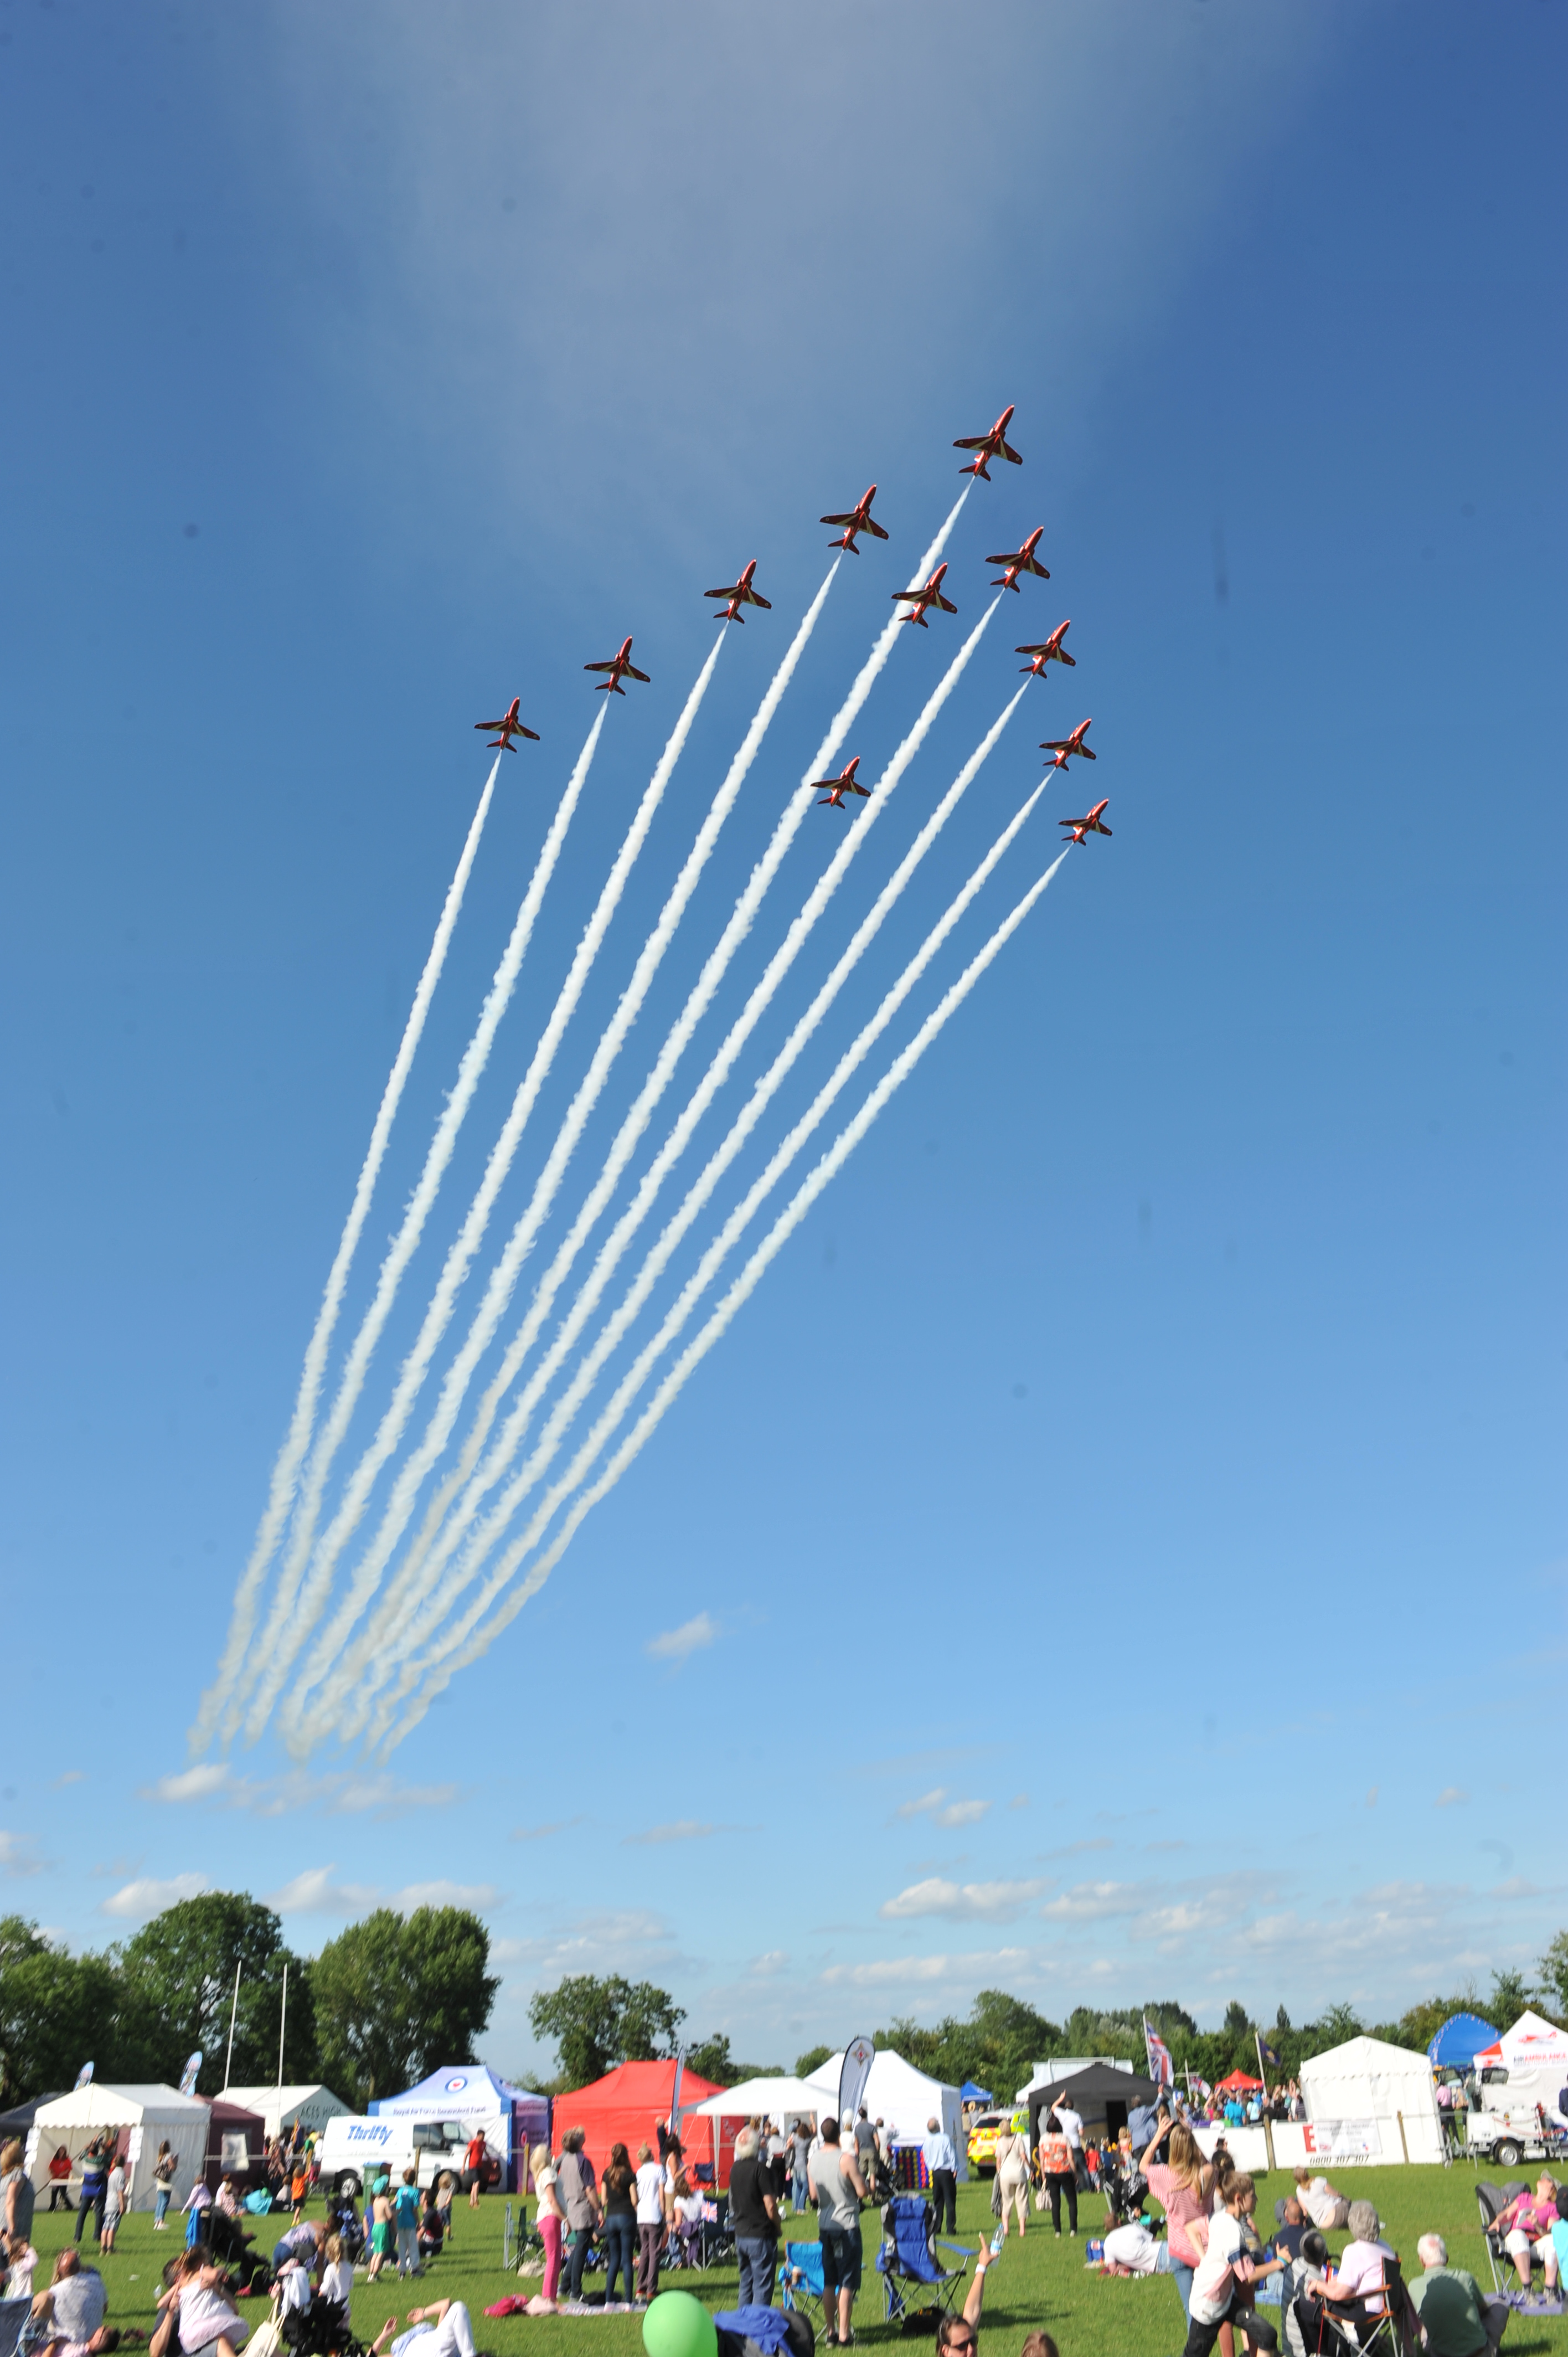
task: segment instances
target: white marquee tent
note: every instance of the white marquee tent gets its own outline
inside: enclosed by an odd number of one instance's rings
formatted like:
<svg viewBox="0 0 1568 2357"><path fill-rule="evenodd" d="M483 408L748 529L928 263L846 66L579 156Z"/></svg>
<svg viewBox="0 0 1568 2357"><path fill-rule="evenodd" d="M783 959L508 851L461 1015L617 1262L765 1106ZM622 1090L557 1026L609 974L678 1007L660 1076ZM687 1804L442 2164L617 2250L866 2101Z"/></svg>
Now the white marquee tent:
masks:
<svg viewBox="0 0 1568 2357"><path fill-rule="evenodd" d="M786 2075L757 2077L730 2087L692 2108L691 2115L743 2122L752 2118L771 2119L785 2128L797 2118L815 2117L825 2108L822 2090L800 2079Z"/></svg>
<svg viewBox="0 0 1568 2357"><path fill-rule="evenodd" d="M25 2165L37 2193L48 2186L48 2161L62 2144L75 2161L103 2129L125 2130L125 2155L130 2170L130 2207L151 2210L156 2197L152 2169L160 2144L166 2139L176 2158L176 2185L187 2189L203 2170L209 2126L209 2104L162 2083L114 2085L94 2081L39 2107L27 2142Z"/></svg>
<svg viewBox="0 0 1568 2357"><path fill-rule="evenodd" d="M937 2115L953 2144L959 2179L967 2179L967 2138L963 2130L960 2090L929 2077L889 2049L879 2049L874 2057L862 2099L872 2120L881 2117L897 2142L915 2145L924 2140L929 2117ZM810 2075L804 2083L825 2113L835 2113L843 2056L839 2052Z"/></svg>
<svg viewBox="0 0 1568 2357"><path fill-rule="evenodd" d="M1373 2163L1443 2162L1444 2140L1428 2057L1372 2038L1359 2036L1302 2062L1299 2076L1307 2113L1306 2162L1361 2159Z"/></svg>
<svg viewBox="0 0 1568 2357"><path fill-rule="evenodd" d="M351 2108L327 2087L319 2084L285 2085L256 2087L225 2087L220 2098L262 2116L267 2134L274 2138L299 2124L307 2130L323 2127L330 2117L348 2114Z"/></svg>
<svg viewBox="0 0 1568 2357"><path fill-rule="evenodd" d="M1509 2102L1541 2103L1554 2118L1568 2118L1568 2105L1563 2099L1568 2093L1568 2031L1528 2009L1495 2044L1475 2056L1475 2068L1490 2073L1503 2068L1508 2072Z"/></svg>

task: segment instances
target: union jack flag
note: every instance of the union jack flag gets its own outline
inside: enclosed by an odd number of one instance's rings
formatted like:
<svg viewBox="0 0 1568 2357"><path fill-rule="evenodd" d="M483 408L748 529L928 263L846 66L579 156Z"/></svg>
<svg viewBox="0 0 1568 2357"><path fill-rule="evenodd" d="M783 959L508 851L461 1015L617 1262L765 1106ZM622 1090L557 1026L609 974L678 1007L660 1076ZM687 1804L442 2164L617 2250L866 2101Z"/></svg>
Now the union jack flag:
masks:
<svg viewBox="0 0 1568 2357"><path fill-rule="evenodd" d="M1169 2049L1151 2029L1145 2018L1144 2025L1149 2077L1161 2088L1174 2086L1174 2066Z"/></svg>

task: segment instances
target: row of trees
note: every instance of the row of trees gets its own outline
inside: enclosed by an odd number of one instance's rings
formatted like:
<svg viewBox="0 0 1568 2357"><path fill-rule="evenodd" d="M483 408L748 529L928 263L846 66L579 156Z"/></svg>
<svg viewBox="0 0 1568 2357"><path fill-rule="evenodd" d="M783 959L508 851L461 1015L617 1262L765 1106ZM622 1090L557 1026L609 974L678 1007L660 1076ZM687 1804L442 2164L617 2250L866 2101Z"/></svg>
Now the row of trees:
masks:
<svg viewBox="0 0 1568 2357"><path fill-rule="evenodd" d="M966 2020L947 2016L933 2027L897 2018L874 2034L876 2046L893 2048L917 2067L951 2085L972 2081L1005 2097L1029 2079L1036 2062L1054 2055L1098 2055L1145 2064L1144 2021L1167 2044L1178 2072L1189 2069L1213 2084L1237 2068L1256 2071L1258 2039L1274 2058L1267 2066L1271 2081L1295 2077L1304 2060L1369 2028L1349 2003L1331 2005L1316 2022L1294 2025L1283 2005L1271 2024L1255 2021L1240 2002L1231 2002L1219 2029L1202 2031L1190 2013L1173 1999L1126 2008L1076 2007L1059 2024L1009 1993L988 1989L979 1994ZM529 2017L536 2035L555 2042L560 2073L543 2091L556 2093L585 2083L624 2061L666 2058L676 2050L685 2013L667 1992L650 1983L574 1975L532 1999ZM1505 2029L1530 2004L1568 2027L1568 1931L1559 1932L1541 1963L1537 1985L1513 1970L1497 1973L1485 1997L1473 1986L1413 2005L1396 2021L1369 2025L1371 2035L1409 2049L1424 2050L1444 2020L1457 2011L1480 2012ZM722 2085L782 2067L736 2061L727 2037L686 2044L688 2066ZM795 2072L804 2077L834 2050L822 2044L796 2057Z"/></svg>
<svg viewBox="0 0 1568 2357"><path fill-rule="evenodd" d="M473 2060L473 2042L488 2023L499 1981L489 1973L489 1934L478 1918L465 1909L421 1907L407 1916L380 1909L349 1927L308 1961L286 1949L278 1915L246 1894L220 1892L183 1900L156 1917L124 1944L98 1953L70 1954L18 1916L0 1918L0 2091L6 2104L70 2086L86 2060L108 2082L177 2082L191 2050L203 2050L199 2092L211 2095L221 2087L239 1966L231 2083L274 2083L280 2071L286 2083L324 2081L355 2106L399 2091L444 2062Z"/></svg>

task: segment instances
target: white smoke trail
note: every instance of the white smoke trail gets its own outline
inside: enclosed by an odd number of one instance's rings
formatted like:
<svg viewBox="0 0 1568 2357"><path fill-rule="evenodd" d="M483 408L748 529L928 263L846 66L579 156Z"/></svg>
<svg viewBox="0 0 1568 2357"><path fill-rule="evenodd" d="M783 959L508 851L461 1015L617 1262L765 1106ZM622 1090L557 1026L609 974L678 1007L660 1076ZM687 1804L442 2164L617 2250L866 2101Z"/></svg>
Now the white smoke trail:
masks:
<svg viewBox="0 0 1568 2357"><path fill-rule="evenodd" d="M332 1459L346 1436L403 1273L420 1241L475 1090L485 1068L497 1028L510 1001L538 911L596 750L606 714L600 708L553 819L508 943L425 1157L424 1168L380 1271L376 1291L346 1361L332 1407L311 1454L270 1619L273 1638L265 1649L258 1649L236 1689L228 1731L233 1734L248 1692L256 1692L245 1727L252 1741L258 1736L294 1655L319 1609L321 1581L313 1568L301 1604L301 1590Z"/></svg>
<svg viewBox="0 0 1568 2357"><path fill-rule="evenodd" d="M765 971L660 1157L655 1189L684 1146L835 891L964 670L1000 600L994 599L948 668L887 767L865 811L848 833ZM420 1566L405 1565L397 1587L403 1604L395 1626L379 1622L373 1646L365 1643L356 1701L345 1717L334 1692L332 1726L346 1739L358 1730L369 1701L403 1652L412 1624L435 1589L442 1565L455 1554L484 1496L503 1475L520 1444L549 1375L542 1368L517 1400L486 1460L473 1475L457 1507L452 1512ZM560 1278L553 1269L539 1292L486 1396L475 1426L487 1432L497 1402L513 1379L552 1306ZM559 1266L587 1230L581 1222L556 1258ZM683 1017L671 1035L677 1055L691 1034ZM802 785L790 803L796 813L811 805L811 790ZM478 1454L472 1435L463 1453L468 1462ZM448 1599L443 1588L437 1609L444 1609ZM466 1567L458 1586L471 1575Z"/></svg>
<svg viewBox="0 0 1568 2357"><path fill-rule="evenodd" d="M421 1484L447 1442L469 1382L508 1306L519 1271L547 1212L562 1172L693 892L815 627L842 560L835 560L787 651L711 805L571 1109L531 1204L515 1227L464 1344L444 1380L437 1407L416 1450L399 1471L382 1522L306 1677L290 1704L287 1723L296 1742L303 1739L305 1696L333 1666L353 1623L365 1608L409 1519ZM417 1541L375 1622L338 1666L313 1716L313 1726L337 1710L338 1696L360 1676L365 1658L378 1655L392 1629L401 1625L400 1606L423 1557ZM648 1117L633 1131L636 1105L618 1135L607 1166L612 1189ZM539 1290L554 1297L551 1272Z"/></svg>
<svg viewBox="0 0 1568 2357"><path fill-rule="evenodd" d="M254 1633L262 1586L287 1520L300 1468L308 1448L328 1356L346 1284L397 1110L461 906L489 807L501 758L499 753L488 778L449 888L394 1062L386 1084L306 1352L290 1426L272 1475L267 1501L250 1558L235 1591L229 1635L214 1682L203 1695L188 1739L197 1752L210 1743L226 1702L246 1663Z"/></svg>
<svg viewBox="0 0 1568 2357"><path fill-rule="evenodd" d="M815 922L843 875L871 818L870 808L816 887L603 1246L566 1318L510 1414L495 1448L441 1537L434 1560L418 1586L400 1575L401 1612L383 1615L343 1692L332 1691L332 1726L345 1740L359 1732L375 1694L411 1649L413 1623L423 1617L443 1562L450 1560L484 1493L500 1479L524 1437L533 1412L600 1299L616 1267ZM798 1023L645 1265L634 1289L594 1349L593 1368L614 1348L676 1246L727 1168L965 791L994 748L1023 695L1017 691L912 844L816 997ZM607 1194L600 1182L548 1272L510 1357L515 1366L540 1329L573 1257ZM978 628L877 789L873 806L879 812L980 634ZM510 1491L486 1527L509 1520L517 1501ZM439 1590L437 1612L450 1602L451 1582ZM356 1689L345 1717L343 1711L349 1684ZM459 1587L473 1575L466 1558Z"/></svg>
<svg viewBox="0 0 1568 2357"><path fill-rule="evenodd" d="M1066 845L950 989L786 1207L710 1318L673 1366L606 1469L569 1511L561 1531L519 1587L483 1625L474 1630L477 1610L495 1598L541 1534L550 1515L587 1470L622 1415L655 1345L650 1344L622 1384L562 1482L555 1485L523 1536L508 1550L479 1601L421 1665L425 1681L396 1727L387 1725L396 1695L384 1704L372 1734L390 1752L418 1724L435 1697L459 1670L478 1658L541 1587L589 1512L612 1489L641 1449L694 1370L719 1340L778 1254L950 1017L1049 885L1066 856Z"/></svg>
<svg viewBox="0 0 1568 2357"><path fill-rule="evenodd" d="M293 1663L326 1606L338 1559L366 1510L376 1479L400 1441L525 1127L690 732L723 649L716 640L688 697L634 815L490 1158L478 1192L448 1254L413 1349L403 1364L396 1387L370 1445L350 1476L329 1526L317 1544L299 1601L278 1637L247 1726L253 1738L264 1723ZM460 1120L489 1050L489 1002L463 1063L476 1062L465 1096L461 1082L443 1116L442 1130ZM601 706L573 786L579 792L608 704ZM507 955L532 931L532 912L525 901ZM435 1191L423 1178L410 1211ZM510 995L521 948L506 982ZM292 1698L286 1719L297 1710L297 1698Z"/></svg>
<svg viewBox="0 0 1568 2357"><path fill-rule="evenodd" d="M811 798L802 791L787 806L768 849L753 874L611 1150L615 1183L742 941L796 834ZM515 1379L549 1306L525 1321L483 1397L456 1466L439 1487L389 1594L388 1608L404 1626L411 1599L423 1593L422 1566L450 1504L477 1465L502 1395ZM805 773L808 779L823 770L835 756L891 651L904 616L900 611L885 626ZM318 1732L326 1721L339 1731L337 1715L343 1696L381 1654L385 1628L382 1622L362 1636L332 1678L312 1717ZM444 1445L478 1357L466 1351L446 1379L456 1393L438 1446L428 1453L422 1443L415 1489ZM972 485L966 485L919 564L920 576L927 576L940 555ZM516 1276L502 1266L490 1280L499 1318ZM311 1683L331 1665L335 1648L324 1644ZM445 1385L438 1416L446 1413L447 1391ZM407 1523L406 1510L391 1544ZM381 1533L371 1552L381 1552Z"/></svg>

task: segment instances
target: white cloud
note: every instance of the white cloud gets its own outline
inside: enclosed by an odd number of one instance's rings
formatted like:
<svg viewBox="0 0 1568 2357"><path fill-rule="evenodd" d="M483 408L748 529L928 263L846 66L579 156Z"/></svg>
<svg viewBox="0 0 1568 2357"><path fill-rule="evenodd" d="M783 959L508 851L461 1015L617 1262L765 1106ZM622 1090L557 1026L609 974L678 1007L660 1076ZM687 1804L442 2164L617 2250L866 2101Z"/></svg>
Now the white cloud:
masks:
<svg viewBox="0 0 1568 2357"><path fill-rule="evenodd" d="M1466 1803L1470 1797L1466 1790L1455 1786L1447 1786L1437 1795L1434 1805L1439 1808L1447 1808Z"/></svg>
<svg viewBox="0 0 1568 2357"><path fill-rule="evenodd" d="M693 1652L713 1645L721 1631L705 1609L677 1628L656 1636L647 1643L645 1650L653 1659L678 1662L685 1661Z"/></svg>
<svg viewBox="0 0 1568 2357"><path fill-rule="evenodd" d="M1027 1949L1003 1949L975 1953L876 1960L827 1967L821 1976L824 1985L868 1989L886 1989L913 1985L928 1988L933 1985L949 1984L965 1986L1008 1973L1015 1981L1036 1976L1039 1960Z"/></svg>
<svg viewBox="0 0 1568 2357"><path fill-rule="evenodd" d="M934 1824L945 1829L953 1829L979 1822L988 1812L992 1804L989 1801L976 1800L948 1801L946 1787L938 1787L916 1800L900 1804L896 1811L897 1817L908 1821L922 1815L929 1816Z"/></svg>
<svg viewBox="0 0 1568 2357"><path fill-rule="evenodd" d="M480 1910L494 1905L501 1893L490 1884L462 1884L443 1878L407 1884L399 1889L384 1889L373 1885L336 1881L334 1865L302 1871L279 1889L267 1895L266 1903L282 1914L298 1913L360 1914L377 1907L388 1907L404 1914L421 1906L452 1906Z"/></svg>
<svg viewBox="0 0 1568 2357"><path fill-rule="evenodd" d="M101 1911L109 1916L128 1920L143 1920L153 1916L181 1900L198 1896L210 1887L208 1878L199 1872L188 1872L164 1878L143 1877L133 1879L102 1901Z"/></svg>
<svg viewBox="0 0 1568 2357"><path fill-rule="evenodd" d="M959 1883L933 1876L909 1887L879 1908L879 1914L886 1920L905 1920L938 1916L956 1920L1001 1920L1015 1915L1038 1897L1047 1886L1042 1879Z"/></svg>
<svg viewBox="0 0 1568 2357"><path fill-rule="evenodd" d="M40 1871L44 1862L36 1851L29 1837L0 1830L0 1870L12 1875L29 1876Z"/></svg>
<svg viewBox="0 0 1568 2357"><path fill-rule="evenodd" d="M584 1819L579 1815L569 1820L556 1821L537 1826L514 1828L509 1838L515 1841L525 1842L548 1838L582 1823Z"/></svg>
<svg viewBox="0 0 1568 2357"><path fill-rule="evenodd" d="M714 1824L688 1819L657 1825L640 1833L626 1836L622 1846L656 1846L681 1841L707 1838L717 1830Z"/></svg>
<svg viewBox="0 0 1568 2357"><path fill-rule="evenodd" d="M643 1965L671 1973L681 1960L674 1953L673 1935L661 1918L650 1910L628 1910L596 1912L579 1918L560 1932L525 1939L503 1938L491 1942L491 1960L506 1966L521 1967L538 1985L550 1985L566 1975L609 1970L628 1973Z"/></svg>
<svg viewBox="0 0 1568 2357"><path fill-rule="evenodd" d="M319 1775L301 1769L270 1780L238 1777L227 1761L204 1761L160 1778L141 1792L144 1798L172 1806L208 1800L265 1816L277 1816L297 1809L317 1808L328 1814L373 1813L390 1821L413 1809L447 1806L458 1797L460 1788L455 1781L420 1786L399 1784L392 1775L338 1771Z"/></svg>
<svg viewBox="0 0 1568 2357"><path fill-rule="evenodd" d="M1048 1918L1063 1921L1086 1921L1136 1913L1145 1901L1137 1887L1107 1880L1080 1884L1048 1902L1041 1911Z"/></svg>
<svg viewBox="0 0 1568 2357"><path fill-rule="evenodd" d="M789 1960L788 1952L781 1950L771 1950L753 1959L747 1968L749 1977L760 1979L771 1978L783 1972L788 1966Z"/></svg>
<svg viewBox="0 0 1568 2357"><path fill-rule="evenodd" d="M63 1771L52 1781L51 1789L59 1789L85 1781L85 1771L73 1769Z"/></svg>
<svg viewBox="0 0 1568 2357"><path fill-rule="evenodd" d="M1010 1810L1015 1811L1024 1808L1029 1805L1030 1795L1026 1792L1020 1792L1012 1798L1008 1804Z"/></svg>

